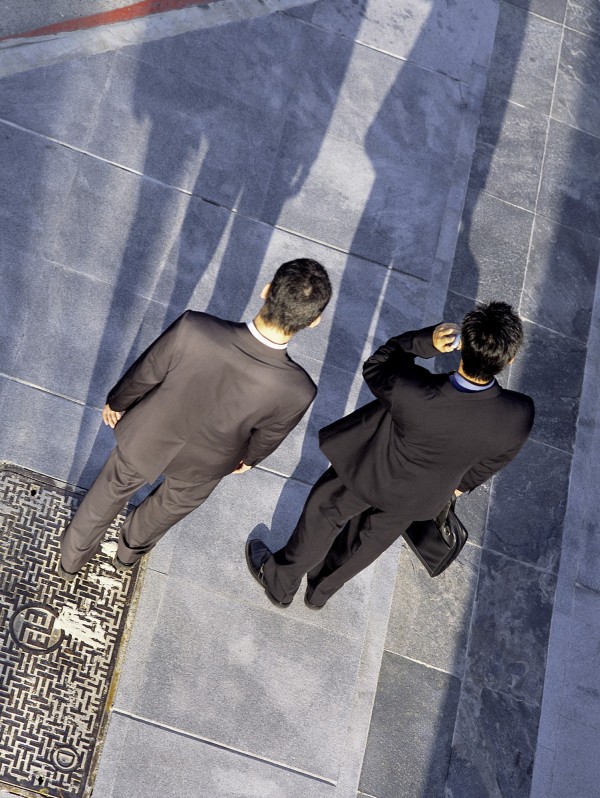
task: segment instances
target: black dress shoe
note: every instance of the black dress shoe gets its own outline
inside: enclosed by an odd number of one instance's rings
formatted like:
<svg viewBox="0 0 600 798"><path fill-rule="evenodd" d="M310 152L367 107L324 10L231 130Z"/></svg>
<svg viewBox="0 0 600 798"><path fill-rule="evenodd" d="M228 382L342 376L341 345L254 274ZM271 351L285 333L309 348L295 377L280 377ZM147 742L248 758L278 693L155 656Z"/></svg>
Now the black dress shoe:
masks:
<svg viewBox="0 0 600 798"><path fill-rule="evenodd" d="M65 570L62 566L62 564L59 559L57 572L60 578L67 582L72 582L76 577L78 572L69 572Z"/></svg>
<svg viewBox="0 0 600 798"><path fill-rule="evenodd" d="M281 608L289 606L292 602L282 602L277 600L271 593L266 584L263 571L265 562L272 556L272 552L268 548L261 540L257 539L247 541L245 549L246 560L249 571L254 578L264 589L267 597L274 605Z"/></svg>
<svg viewBox="0 0 600 798"><path fill-rule="evenodd" d="M307 608L311 609L312 610L320 610L326 605L318 605L314 604L309 600L308 595L308 590L305 594L304 598L304 602Z"/></svg>
<svg viewBox="0 0 600 798"><path fill-rule="evenodd" d="M116 554L113 559L112 564L116 571L123 573L129 572L135 567L136 563L131 564L123 563Z"/></svg>

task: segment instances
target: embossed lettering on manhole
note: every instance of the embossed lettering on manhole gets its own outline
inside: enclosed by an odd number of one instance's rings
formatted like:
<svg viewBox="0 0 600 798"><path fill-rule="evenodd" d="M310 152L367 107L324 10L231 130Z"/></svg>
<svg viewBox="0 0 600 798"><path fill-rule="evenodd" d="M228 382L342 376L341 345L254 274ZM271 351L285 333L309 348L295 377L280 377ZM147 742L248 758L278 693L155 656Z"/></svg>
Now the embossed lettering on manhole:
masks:
<svg viewBox="0 0 600 798"><path fill-rule="evenodd" d="M49 479L16 466L1 464L0 469L0 627L1 631L0 678L0 788L18 789L20 794L43 795L58 798L87 798L91 793L91 779L107 721L107 705L128 613L137 592L134 574L117 574L110 564L122 515L111 528L100 553L73 583L66 584L56 576L60 536L82 495Z"/></svg>

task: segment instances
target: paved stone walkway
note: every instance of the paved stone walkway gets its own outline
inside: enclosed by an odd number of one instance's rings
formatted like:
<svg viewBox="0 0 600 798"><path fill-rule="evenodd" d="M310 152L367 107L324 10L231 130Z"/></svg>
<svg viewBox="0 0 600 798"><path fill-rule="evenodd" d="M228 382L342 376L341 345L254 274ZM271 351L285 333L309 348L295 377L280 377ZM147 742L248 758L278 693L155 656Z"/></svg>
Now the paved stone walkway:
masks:
<svg viewBox="0 0 600 798"><path fill-rule="evenodd" d="M298 336L293 353L321 384L311 416L260 469L224 482L208 503L165 538L151 558L93 797L321 798L326 796L392 798L571 798L568 779L578 778L578 798L593 798L598 772L577 759L599 732L594 704L595 650L594 514L586 487L584 463L597 424L593 399L598 334L589 338L599 253L600 101L596 82L600 26L591 0L425 2L420 0L321 0L313 5L160 38L84 51L33 49L17 63L14 48L0 51L0 176L1 262L5 321L0 353L0 409L11 421L0 433L2 457L74 484L89 485L113 441L98 419L104 396L124 368L184 308L193 307L237 319L256 311L258 291L278 263L297 255L317 257L332 271L337 296L321 327ZM315 444L317 428L368 397L356 375L361 361L376 343L401 330L459 316L479 298L511 300L525 316L529 344L504 382L533 394L539 411L532 439L514 465L459 505L472 537L459 561L439 580L429 580L398 544L318 614L297 603L286 613L272 607L245 573L242 541L261 523L274 547L289 535L310 485L325 464ZM585 428L575 433L583 384ZM583 632L573 641L564 630L574 618ZM563 667L566 645L580 654ZM574 534L582 517L588 541Z"/></svg>

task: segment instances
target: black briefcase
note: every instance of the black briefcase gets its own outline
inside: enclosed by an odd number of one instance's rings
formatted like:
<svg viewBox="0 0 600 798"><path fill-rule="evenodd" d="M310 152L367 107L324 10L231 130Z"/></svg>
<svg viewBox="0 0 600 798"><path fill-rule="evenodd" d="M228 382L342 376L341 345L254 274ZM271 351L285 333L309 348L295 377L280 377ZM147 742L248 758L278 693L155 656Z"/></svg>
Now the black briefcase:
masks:
<svg viewBox="0 0 600 798"><path fill-rule="evenodd" d="M453 498L435 520L430 520L413 522L402 534L406 542L422 563L432 578L441 574L456 558L468 539L468 532L456 515L454 510L456 498Z"/></svg>

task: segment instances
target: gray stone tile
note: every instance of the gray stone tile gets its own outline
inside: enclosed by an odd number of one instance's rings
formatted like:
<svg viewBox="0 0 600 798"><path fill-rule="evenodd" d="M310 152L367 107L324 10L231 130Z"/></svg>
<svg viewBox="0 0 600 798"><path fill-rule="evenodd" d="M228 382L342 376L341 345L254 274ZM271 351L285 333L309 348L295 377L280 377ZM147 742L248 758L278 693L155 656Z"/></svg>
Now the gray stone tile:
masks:
<svg viewBox="0 0 600 798"><path fill-rule="evenodd" d="M11 422L3 425L0 431L0 449L3 459L81 487L88 487L99 471L114 445L113 433L101 423L100 413L67 400L1 377L0 382L0 409Z"/></svg>
<svg viewBox="0 0 600 798"><path fill-rule="evenodd" d="M560 121L600 137L600 92L597 77L600 72L600 39L565 29L559 68L556 81L556 88L552 112L552 116Z"/></svg>
<svg viewBox="0 0 600 798"><path fill-rule="evenodd" d="M264 593L248 573L244 553L245 542L249 536L261 538L273 552L284 546L292 533L311 486L257 469L244 475L226 477L204 505L181 522L165 538L173 540L173 551L169 567L169 573L180 579L194 580L201 573L203 588L229 597L230 601L250 603L261 610L279 613L267 600ZM321 612L310 612L302 602L306 585L302 585L292 606L285 614L289 622L303 622L336 633L359 639L363 637L368 613L373 574L372 568L350 582L339 595Z"/></svg>
<svg viewBox="0 0 600 798"><path fill-rule="evenodd" d="M567 798L567 796L577 796L577 798L596 798L600 779L600 759L597 754L600 747L600 731L578 722L567 718L562 718L559 730L559 741L554 761L552 788L547 798Z"/></svg>
<svg viewBox="0 0 600 798"><path fill-rule="evenodd" d="M535 221L520 310L526 319L587 343L600 253L600 238L585 235L547 219L537 216Z"/></svg>
<svg viewBox="0 0 600 798"><path fill-rule="evenodd" d="M600 593L595 589L578 583L575 587L571 618L570 638L564 652L566 660L566 669L562 711L563 715L596 731L600 732L600 686L599 679L600 653L598 643L598 615L600 608Z"/></svg>
<svg viewBox="0 0 600 798"><path fill-rule="evenodd" d="M536 408L536 417L531 435L535 440L554 446L567 452L572 452L574 443L579 403L586 353L585 345L533 324L524 321L526 339L524 347L511 367L508 388L526 393L533 398Z"/></svg>
<svg viewBox="0 0 600 798"><path fill-rule="evenodd" d="M506 2L512 5L531 12L537 15L557 22L562 23L564 19L568 0L506 0Z"/></svg>
<svg viewBox="0 0 600 798"><path fill-rule="evenodd" d="M20 304L13 304L5 318L14 320L0 340L0 356L5 372L53 392L101 408L111 387L120 377L125 365L135 359L166 326L169 320L167 308L127 291L117 290L107 284L36 257L15 251L0 264L0 277L3 283L22 291Z"/></svg>
<svg viewBox="0 0 600 798"><path fill-rule="evenodd" d="M458 717L445 795L450 798L528 798L535 752L539 712L539 707L516 699L512 696L467 682L463 687L458 710ZM490 659L495 655L492 649L489 653Z"/></svg>
<svg viewBox="0 0 600 798"><path fill-rule="evenodd" d="M414 62L429 69L438 70L461 80L469 80L472 62L486 66L492 48L498 3L488 0L478 3L449 4L437 0L429 5L413 0L399 5L392 0L361 0L355 3L351 0L322 0L314 5L312 23L351 39L358 38L367 45Z"/></svg>
<svg viewBox="0 0 600 798"><path fill-rule="evenodd" d="M307 27L305 47L320 56L307 64L295 96L289 106L289 119L301 126L307 126L356 145L365 145L368 153L390 154L398 150L406 154L422 150L425 143L428 149L427 160L442 162L442 156L454 147L456 128L460 122L465 103L464 87L444 75L433 73L364 46L357 46L352 50L348 40L315 28Z"/></svg>
<svg viewBox="0 0 600 798"><path fill-rule="evenodd" d="M123 52L127 56L167 71L187 81L201 85L231 101L280 113L294 94L303 65L303 35L306 27L292 16L291 11L217 26L126 48ZM298 14L305 8L299 7Z"/></svg>
<svg viewBox="0 0 600 798"><path fill-rule="evenodd" d="M460 688L460 680L450 675L408 660L386 651L384 655L359 787L362 792L380 798L413 798L417 796L442 796L451 752L452 739Z"/></svg>
<svg viewBox="0 0 600 798"><path fill-rule="evenodd" d="M484 192L478 193L472 189L467 196L450 282L450 289L454 292L481 302L487 302L500 299L518 307L525 273L529 243L534 214L508 204Z"/></svg>
<svg viewBox="0 0 600 798"><path fill-rule="evenodd" d="M535 207L546 138L547 119L540 114L488 93L485 99L478 134L470 181L471 188L484 189L495 197L533 212Z"/></svg>
<svg viewBox="0 0 600 798"><path fill-rule="evenodd" d="M113 711L130 712L135 703L140 687L140 683L138 669L143 669L155 633L163 602L167 581L166 576L148 568L143 577L143 584L138 605L135 611L135 620L127 641L125 652L128 665L122 668L119 678L118 687L113 706Z"/></svg>
<svg viewBox="0 0 600 798"><path fill-rule="evenodd" d="M529 441L512 464L494 478L493 498L491 503L484 547L545 570L558 571L561 553L562 533L572 460L570 455L534 441Z"/></svg>
<svg viewBox="0 0 600 798"><path fill-rule="evenodd" d="M182 302L200 279L207 264L211 259L230 216L227 211L96 159L83 157L73 188L63 208L53 243L48 246L48 256L59 263L134 293L168 302L173 298Z"/></svg>
<svg viewBox="0 0 600 798"><path fill-rule="evenodd" d="M555 121L550 121L546 153L537 209L537 213L551 218L563 224L592 235L598 235L598 220L600 213L600 188L595 177L600 169L600 139Z"/></svg>
<svg viewBox="0 0 600 798"><path fill-rule="evenodd" d="M481 552L479 548L467 543L457 560L440 576L432 579L408 549L402 552L388 628L386 650L453 674L461 678L464 671L465 657Z"/></svg>
<svg viewBox="0 0 600 798"><path fill-rule="evenodd" d="M595 0L567 0L567 10L565 22L567 26L583 33L600 36L600 10Z"/></svg>
<svg viewBox="0 0 600 798"><path fill-rule="evenodd" d="M549 798L551 793L552 771L555 754L553 750L540 745L539 740L535 753L534 767L529 798Z"/></svg>
<svg viewBox="0 0 600 798"><path fill-rule="evenodd" d="M282 13L295 17L304 21L310 22L312 19L313 11L314 7L314 3L308 3L310 4L298 6L294 8L288 9Z"/></svg>
<svg viewBox="0 0 600 798"><path fill-rule="evenodd" d="M487 91L492 94L509 99L513 102L545 114L550 113L557 65L561 46L562 26L525 11L531 0L524 0L523 8L518 8L520 4L501 2L494 46L488 76ZM547 8L552 4L545 0L539 3ZM563 6L561 21L566 0L558 0Z"/></svg>
<svg viewBox="0 0 600 798"><path fill-rule="evenodd" d="M329 798L335 789L330 785L249 756L242 752L229 750L190 736L114 713L113 712L94 788L94 798L130 798L140 796L147 798L187 798L204 795L211 798L322 798Z"/></svg>
<svg viewBox="0 0 600 798"><path fill-rule="evenodd" d="M467 669L472 681L486 688L502 691L518 700L523 700L536 705L541 703L546 660L546 652L556 580L555 576L485 550L482 554L480 573L470 638Z"/></svg>
<svg viewBox="0 0 600 798"><path fill-rule="evenodd" d="M192 580L179 579L173 573L169 579L155 636L143 671L139 673L140 689L133 710L135 715L192 735L328 779L336 778L351 706L361 651L361 642L287 619L284 611L272 612L237 602L200 587L197 574Z"/></svg>
<svg viewBox="0 0 600 798"><path fill-rule="evenodd" d="M285 128L262 216L263 221L300 233L385 265L390 265L424 279L429 279L449 189L450 175L446 152L444 165L424 141L415 141L403 151L399 148L385 155L375 152L369 155L361 147L330 137L322 141L320 134L288 123ZM319 154L308 175L304 173L307 151ZM291 187L295 180L297 193L292 195Z"/></svg>
<svg viewBox="0 0 600 798"><path fill-rule="evenodd" d="M259 214L279 139L281 124L279 115L266 109L258 110L164 70L125 56L120 52L116 57L107 88L99 107L88 147L96 154L136 170L167 184L178 187L230 208L234 207L254 216Z"/></svg>
<svg viewBox="0 0 600 798"><path fill-rule="evenodd" d="M0 114L2 118L51 137L82 147L86 144L89 128L108 76L114 53L107 53L90 58L68 61L20 73L0 80Z"/></svg>
<svg viewBox="0 0 600 798"><path fill-rule="evenodd" d="M40 137L0 124L0 183L3 187L0 203L4 245L11 245L19 249L43 254L49 250L57 225L61 220L64 206L81 159L80 155L61 146L49 142Z"/></svg>

